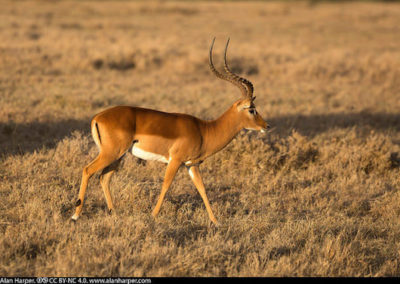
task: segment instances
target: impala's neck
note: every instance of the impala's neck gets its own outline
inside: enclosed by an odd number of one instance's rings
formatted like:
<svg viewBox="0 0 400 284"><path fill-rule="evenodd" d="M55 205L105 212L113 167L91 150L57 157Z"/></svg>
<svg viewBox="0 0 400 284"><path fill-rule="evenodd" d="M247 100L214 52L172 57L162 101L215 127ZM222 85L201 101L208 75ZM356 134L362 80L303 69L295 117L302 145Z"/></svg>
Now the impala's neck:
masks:
<svg viewBox="0 0 400 284"><path fill-rule="evenodd" d="M203 148L207 157L217 152L226 146L237 134L242 128L242 126L237 115L237 110L236 104L232 106L216 120L208 121L204 123L202 128L203 140Z"/></svg>

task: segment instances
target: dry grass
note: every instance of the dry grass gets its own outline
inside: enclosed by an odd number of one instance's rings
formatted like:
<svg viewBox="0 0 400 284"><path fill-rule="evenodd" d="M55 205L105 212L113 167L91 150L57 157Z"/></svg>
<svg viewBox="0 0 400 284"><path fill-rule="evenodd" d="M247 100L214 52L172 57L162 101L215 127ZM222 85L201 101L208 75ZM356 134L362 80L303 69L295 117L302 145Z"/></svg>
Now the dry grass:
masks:
<svg viewBox="0 0 400 284"><path fill-rule="evenodd" d="M363 3L309 5L305 3L176 3L154 2L2 1L0 15L0 275L99 276L400 276L400 156L400 48L400 6L395 4ZM220 62L225 38L232 36L229 56L233 68L254 82L258 109L275 128L269 135L242 133L226 148L205 162L201 168L213 210L222 225L217 228L210 223L202 201L184 170L180 170L155 221L150 214L160 191L165 165L154 162L140 165L133 156L126 157L111 185L117 211L109 216L97 176L91 179L82 218L75 224L70 222L83 167L98 154L89 133L90 118L104 108L119 104L137 105L173 112L185 112L204 118L216 118L240 95L237 89L211 75L207 65L208 48L213 35L217 36L215 62Z"/></svg>

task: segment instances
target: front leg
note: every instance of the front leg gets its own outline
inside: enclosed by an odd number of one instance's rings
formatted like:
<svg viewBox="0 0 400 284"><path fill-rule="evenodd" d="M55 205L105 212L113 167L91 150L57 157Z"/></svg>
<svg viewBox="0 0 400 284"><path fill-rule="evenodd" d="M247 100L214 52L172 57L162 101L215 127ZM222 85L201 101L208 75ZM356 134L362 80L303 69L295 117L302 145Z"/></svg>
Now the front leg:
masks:
<svg viewBox="0 0 400 284"><path fill-rule="evenodd" d="M215 217L213 213L208 199L206 193L204 185L197 165L193 166L191 166L188 171L190 176L198 191L202 198L209 216L210 220L216 225L218 225L218 222Z"/></svg>
<svg viewBox="0 0 400 284"><path fill-rule="evenodd" d="M161 193L158 200L156 205L152 213L153 217L157 216L160 210L160 208L167 192L179 168L182 163L181 161L172 159L169 163L167 167L162 187Z"/></svg>

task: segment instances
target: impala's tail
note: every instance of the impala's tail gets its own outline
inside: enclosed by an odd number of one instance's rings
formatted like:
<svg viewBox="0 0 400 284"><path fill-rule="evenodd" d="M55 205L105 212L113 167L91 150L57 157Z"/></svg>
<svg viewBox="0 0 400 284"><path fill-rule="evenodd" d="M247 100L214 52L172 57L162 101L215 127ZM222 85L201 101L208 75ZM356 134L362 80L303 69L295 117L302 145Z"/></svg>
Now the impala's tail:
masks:
<svg viewBox="0 0 400 284"><path fill-rule="evenodd" d="M92 136L96 144L100 151L101 143L101 137L98 124L95 120L92 120L91 130L92 132Z"/></svg>

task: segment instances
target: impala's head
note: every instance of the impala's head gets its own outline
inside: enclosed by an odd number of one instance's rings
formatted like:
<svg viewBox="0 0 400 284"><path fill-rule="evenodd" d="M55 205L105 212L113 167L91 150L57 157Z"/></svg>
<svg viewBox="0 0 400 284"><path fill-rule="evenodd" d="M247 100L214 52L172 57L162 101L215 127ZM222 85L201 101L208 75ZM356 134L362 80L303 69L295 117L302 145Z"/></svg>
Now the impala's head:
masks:
<svg viewBox="0 0 400 284"><path fill-rule="evenodd" d="M237 101L234 105L235 106L243 126L242 128L263 132L264 132L270 128L268 124L257 111L254 102L255 97L253 97L248 99L248 98Z"/></svg>
<svg viewBox="0 0 400 284"><path fill-rule="evenodd" d="M228 66L226 57L229 40L229 38L225 47L224 58L224 67L226 74L222 74L216 70L213 64L212 57L212 51L215 39L214 37L211 45L209 53L209 64L212 71L217 77L230 82L235 85L241 90L242 94L242 98L235 103L233 107L237 112L237 114L242 124L242 128L264 132L271 127L268 124L261 116L257 111L253 100L257 97L253 96L254 88L251 82L246 79L239 76L235 74L230 70Z"/></svg>

